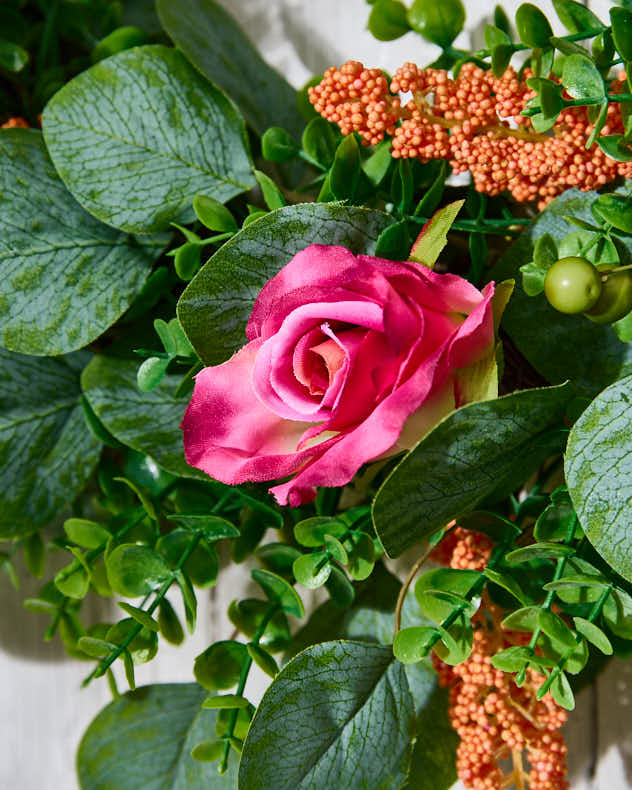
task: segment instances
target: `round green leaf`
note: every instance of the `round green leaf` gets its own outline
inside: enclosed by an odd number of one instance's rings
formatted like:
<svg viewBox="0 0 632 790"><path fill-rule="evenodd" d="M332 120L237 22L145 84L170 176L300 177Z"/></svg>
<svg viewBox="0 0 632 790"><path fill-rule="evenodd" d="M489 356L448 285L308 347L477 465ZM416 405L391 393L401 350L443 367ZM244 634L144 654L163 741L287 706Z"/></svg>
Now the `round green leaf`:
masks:
<svg viewBox="0 0 632 790"><path fill-rule="evenodd" d="M7 348L29 354L59 355L83 347L98 337L120 317L140 291L153 263L165 244L165 237L147 236L137 239L104 226L82 209L59 178L45 148L40 131L25 129L0 130L0 193L11 198L0 201L0 342Z"/></svg>
<svg viewBox="0 0 632 790"><path fill-rule="evenodd" d="M302 146L306 153L322 166L327 168L331 167L334 159L339 137L333 124L327 121L324 117L319 116L312 119L306 126L302 136Z"/></svg>
<svg viewBox="0 0 632 790"><path fill-rule="evenodd" d="M632 234L632 200L622 195L612 194L605 194L599 196L592 207L597 214L616 228Z"/></svg>
<svg viewBox="0 0 632 790"><path fill-rule="evenodd" d="M553 34L552 29L546 17L538 7L530 3L524 3L517 9L515 18L518 35L522 43L530 47L539 48L543 48L547 46L550 38Z"/></svg>
<svg viewBox="0 0 632 790"><path fill-rule="evenodd" d="M432 641L437 634L436 629L430 627L420 626L415 626L402 629L396 635L394 640L393 649L394 654L402 663L409 664L416 663L425 657L427 653L426 649L428 644Z"/></svg>
<svg viewBox="0 0 632 790"><path fill-rule="evenodd" d="M327 580L331 572L332 566L327 552L314 552L316 553L302 555L295 560L293 564L293 573L298 583L309 589L316 589L324 584Z"/></svg>
<svg viewBox="0 0 632 790"><path fill-rule="evenodd" d="M572 631L564 621L563 619L548 609L540 609L538 617L538 625L544 633L567 648L575 648L577 644Z"/></svg>
<svg viewBox="0 0 632 790"><path fill-rule="evenodd" d="M220 758L223 755L225 746L224 741L221 740L207 739L195 745L195 746L191 751L191 756L194 760L204 762L214 762Z"/></svg>
<svg viewBox="0 0 632 790"><path fill-rule="evenodd" d="M599 71L590 58L580 54L573 54L564 59L562 74L562 84L573 98L580 99L603 99L605 95L605 88L603 79Z"/></svg>
<svg viewBox="0 0 632 790"><path fill-rule="evenodd" d="M210 586L216 582L219 569L219 560L213 547L202 540L197 543L195 548L184 564L183 570L195 585L202 588ZM163 556L169 566L173 569L178 565L180 559L195 537L191 532L181 529L176 529L160 538L155 547L156 551Z"/></svg>
<svg viewBox="0 0 632 790"><path fill-rule="evenodd" d="M399 38L405 34L411 29L407 19L407 7L399 0L376 0L372 7L368 22L368 28L372 35L380 41L390 41Z"/></svg>
<svg viewBox="0 0 632 790"><path fill-rule="evenodd" d="M206 709L236 709L247 708L250 704L248 700L242 696L235 694L229 694L227 695L211 695L202 703L202 707Z"/></svg>
<svg viewBox="0 0 632 790"><path fill-rule="evenodd" d="M174 268L177 275L180 279L186 282L191 281L199 269L201 264L201 250L198 244L192 243L187 243L179 247L174 258Z"/></svg>
<svg viewBox="0 0 632 790"><path fill-rule="evenodd" d="M267 569L284 577L291 578L293 563L302 553L296 548L287 544L281 543L270 543L260 546L257 550L256 554Z"/></svg>
<svg viewBox="0 0 632 790"><path fill-rule="evenodd" d="M427 590L436 590L463 597L467 596L473 586L482 578L482 574L477 571L462 570L447 568L439 568L427 572L420 576L415 585L415 596L423 613L435 622L440 623L459 605L461 601L447 600L431 595L426 594ZM475 606L476 611L480 602L480 597Z"/></svg>
<svg viewBox="0 0 632 790"><path fill-rule="evenodd" d="M372 254L375 250L375 242L381 230L393 221L388 215L362 208L309 203L281 208L268 214L253 225L245 228L220 248L187 287L178 302L178 317L189 339L205 364L220 364L243 345L245 328L251 312L254 299L259 290L290 261L293 256L311 243L339 244L356 253Z"/></svg>
<svg viewBox="0 0 632 790"><path fill-rule="evenodd" d="M573 617L576 630L606 655L612 655L613 649L611 642L603 631L592 622L580 617Z"/></svg>
<svg viewBox="0 0 632 790"><path fill-rule="evenodd" d="M167 517L169 520L174 521L181 525L188 530L201 533L206 541L213 542L225 538L234 538L239 537L239 531L232 523L225 519L218 516L214 516L203 514L184 514L178 513Z"/></svg>
<svg viewBox="0 0 632 790"><path fill-rule="evenodd" d="M111 533L103 526L90 520L77 518L69 518L64 523L64 529L69 540L85 548L95 548L99 547L111 537Z"/></svg>
<svg viewBox="0 0 632 790"><path fill-rule="evenodd" d="M159 632L160 628L159 624L147 612L141 608L133 606L131 604L124 602L118 602L119 607L128 614L130 615L130 617L150 631Z"/></svg>
<svg viewBox="0 0 632 790"><path fill-rule="evenodd" d="M452 666L458 665L467 659L471 653L473 642L473 631L472 626L468 618L462 615L457 620L449 629L445 629L438 625L436 629L440 632L441 640L434 645L434 651L441 660Z"/></svg>
<svg viewBox="0 0 632 790"><path fill-rule="evenodd" d="M133 48L118 54L81 73L56 93L44 110L43 127L49 151L59 174L78 201L100 220L122 230L145 232L166 229L171 221L187 222L193 219L192 198L201 191L223 202L254 185L243 122L228 99L198 73L177 50L158 45Z"/></svg>
<svg viewBox="0 0 632 790"><path fill-rule="evenodd" d="M220 202L214 198L199 193L193 200L193 209L198 220L209 229L221 233L226 232L237 231L238 227L236 221L230 211Z"/></svg>
<svg viewBox="0 0 632 790"><path fill-rule="evenodd" d="M106 562L108 580L114 592L127 597L139 597L145 595L160 586L170 574L170 569L162 558L148 547L135 544L122 544L114 549L107 557Z"/></svg>
<svg viewBox="0 0 632 790"><path fill-rule="evenodd" d="M529 663L533 656L533 652L530 648L523 646L515 646L506 649L492 656L491 662L494 667L505 672L518 672L523 669Z"/></svg>
<svg viewBox="0 0 632 790"><path fill-rule="evenodd" d="M347 534L348 530L347 526L339 520L333 517L316 516L298 522L294 527L294 535L297 542L303 546L316 548L324 546L326 536L329 535L341 539Z"/></svg>
<svg viewBox="0 0 632 790"><path fill-rule="evenodd" d="M194 674L197 681L205 688L209 690L218 690L229 689L237 685L244 662L249 658L245 644L231 640L215 642L196 658L194 664Z"/></svg>
<svg viewBox="0 0 632 790"><path fill-rule="evenodd" d="M195 683L183 684L161 684L146 686L115 699L98 714L86 731L81 742L77 758L77 766L81 790L102 790L107 783L117 790L136 790L153 787L167 787L171 790L225 790L236 787L236 761L230 760L226 775L219 775L216 766L192 759L190 752L212 733L218 718L218 712L200 708L207 693Z"/></svg>
<svg viewBox="0 0 632 790"><path fill-rule="evenodd" d="M243 599L231 602L228 609L228 615L233 625L249 638L254 637L269 609L269 602L259 599ZM272 652L277 652L286 648L290 640L290 633L289 626L285 612L277 611L268 623L264 632L259 642Z"/></svg>
<svg viewBox="0 0 632 790"><path fill-rule="evenodd" d="M414 0L408 12L408 21L411 27L425 38L443 48L449 47L462 29L465 21L465 10L461 0L445 0L439 3L428 0Z"/></svg>
<svg viewBox="0 0 632 790"><path fill-rule="evenodd" d="M60 592L71 598L80 599L84 598L88 591L90 582L90 578L84 568L76 560L64 568L59 571L54 578L55 585Z"/></svg>
<svg viewBox="0 0 632 790"><path fill-rule="evenodd" d="M289 582L276 574L266 570L254 568L251 572L252 577L262 588L270 601L278 603L281 609L290 614L299 618L304 616L304 609L303 604L296 591Z"/></svg>
<svg viewBox="0 0 632 790"><path fill-rule="evenodd" d="M157 652L158 648L158 640L157 635L153 629L142 628L125 649L131 654L134 664L140 664L145 663L153 659ZM139 624L135 618L125 618L114 625L107 631L106 640L117 645L121 645L129 636L131 631L136 630Z"/></svg>
<svg viewBox="0 0 632 790"><path fill-rule="evenodd" d="M111 56L127 49L149 43L149 37L144 31L136 27L130 26L126 26L117 28L104 38L96 45L91 54L92 61L95 62Z"/></svg>
<svg viewBox="0 0 632 790"><path fill-rule="evenodd" d="M264 696L250 727L240 763L239 785L250 790L302 790L331 787L334 776L335 787L372 788L393 788L401 786L407 774L410 741L413 730L414 708L403 666L393 660L391 649L360 642L338 641L311 646L287 664L276 677ZM301 748L296 750L296 735L301 732Z"/></svg>
<svg viewBox="0 0 632 790"><path fill-rule="evenodd" d="M333 603L341 609L345 609L351 606L355 597L355 592L353 584L348 580L346 573L336 566L332 566L331 572L325 585Z"/></svg>

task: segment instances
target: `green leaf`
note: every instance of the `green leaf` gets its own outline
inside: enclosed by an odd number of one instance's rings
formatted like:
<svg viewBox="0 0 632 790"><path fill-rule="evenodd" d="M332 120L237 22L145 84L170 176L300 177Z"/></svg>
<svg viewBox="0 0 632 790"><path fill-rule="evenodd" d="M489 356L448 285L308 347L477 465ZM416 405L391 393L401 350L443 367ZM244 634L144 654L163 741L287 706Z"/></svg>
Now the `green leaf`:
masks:
<svg viewBox="0 0 632 790"><path fill-rule="evenodd" d="M532 632L536 630L538 626L538 616L541 608L535 606L530 607L524 607L513 612L504 618L502 622L502 627L507 630Z"/></svg>
<svg viewBox="0 0 632 790"><path fill-rule="evenodd" d="M339 136L332 124L322 117L318 116L310 121L305 128L302 137L302 147L309 156L325 168L329 168L333 163L338 143Z"/></svg>
<svg viewBox="0 0 632 790"><path fill-rule="evenodd" d="M74 518L69 518L64 523L64 529L69 540L85 548L95 548L99 547L111 537L111 533L102 525L86 519Z"/></svg>
<svg viewBox="0 0 632 790"><path fill-rule="evenodd" d="M585 31L598 29L603 29L604 26L595 14L589 10L586 6L573 0L553 0L553 6L560 20L569 32L573 34Z"/></svg>
<svg viewBox="0 0 632 790"><path fill-rule="evenodd" d="M484 30L484 38L486 47L491 50L500 45L511 45L511 39L505 31L493 25L487 24Z"/></svg>
<svg viewBox="0 0 632 790"><path fill-rule="evenodd" d="M632 373L632 346L621 343L610 327L597 325L581 316L563 315L551 308L543 295L536 298L527 297L518 283L503 317L503 327L520 352L545 379L554 384L570 379L581 395L593 397L612 381ZM533 259L533 246L542 235L549 233L558 245L575 229L566 218L570 216L594 223L589 207L598 195L594 192L582 193L577 190L567 190L564 194L552 201L533 223L522 231L519 237L489 274L490 279L499 282L515 275L519 266ZM620 237L617 243L627 262L632 248L632 240L627 237ZM541 341L546 335L547 343Z"/></svg>
<svg viewBox="0 0 632 790"><path fill-rule="evenodd" d="M199 269L201 264L201 250L198 244L190 243L186 243L177 249L174 259L174 268L177 275L180 279L186 282L190 281L195 275Z"/></svg>
<svg viewBox="0 0 632 790"><path fill-rule="evenodd" d="M629 501L632 494L632 434L629 430L631 375L609 386L591 403L578 420L570 433L565 462L565 473L570 495L582 527L589 541L614 570L628 580L632 582L632 544L629 539L631 527Z"/></svg>
<svg viewBox="0 0 632 790"><path fill-rule="evenodd" d="M184 641L184 633L179 619L173 607L167 598L162 598L159 604L158 615L158 622L161 634L170 644L179 645Z"/></svg>
<svg viewBox="0 0 632 790"><path fill-rule="evenodd" d="M104 658L117 649L117 645L111 642L88 636L84 636L79 639L77 644L79 649L89 656L95 658Z"/></svg>
<svg viewBox="0 0 632 790"><path fill-rule="evenodd" d="M605 655L612 655L613 649L611 642L603 631L592 622L580 617L573 617L574 624L577 631L596 647Z"/></svg>
<svg viewBox="0 0 632 790"><path fill-rule="evenodd" d="M511 594L524 606L526 602L526 597L517 581L506 573L500 572L486 567L483 571L484 575L492 582L507 590Z"/></svg>
<svg viewBox="0 0 632 790"><path fill-rule="evenodd" d="M33 576L38 578L42 577L45 569L46 561L46 546L39 532L35 532L23 541L24 559L26 567Z"/></svg>
<svg viewBox="0 0 632 790"><path fill-rule="evenodd" d="M169 359L156 357L148 357L141 365L137 372L136 376L138 388L141 392L146 393L150 392L156 388L162 380L167 370L169 363Z"/></svg>
<svg viewBox="0 0 632 790"><path fill-rule="evenodd" d="M79 562L75 560L56 574L54 578L55 585L62 594L75 599L83 599L89 590L90 578L86 571Z"/></svg>
<svg viewBox="0 0 632 790"><path fill-rule="evenodd" d="M322 586L327 580L333 567L329 559L328 553L323 551L302 555L295 560L293 564L293 572L297 582L308 589L316 589Z"/></svg>
<svg viewBox="0 0 632 790"><path fill-rule="evenodd" d="M427 645L437 636L438 632L435 628L426 626L413 626L401 630L396 634L393 645L393 651L396 658L405 664L417 663L427 655Z"/></svg>
<svg viewBox="0 0 632 790"><path fill-rule="evenodd" d="M128 614L133 619L149 630L155 632L160 632L160 625L144 610L125 602L118 602L119 607Z"/></svg>
<svg viewBox="0 0 632 790"><path fill-rule="evenodd" d="M305 612L302 601L293 587L283 578L267 570L254 568L251 572L252 577L261 587L269 600L278 604L282 610L298 618L303 617Z"/></svg>
<svg viewBox="0 0 632 790"><path fill-rule="evenodd" d="M142 393L136 386L137 362L97 354L85 369L81 380L84 393L92 409L110 433L125 445L149 456L162 468L176 475L201 479L207 477L185 463L182 443L182 435L179 426L188 401L173 397L179 382L179 376L166 375L153 391Z"/></svg>
<svg viewBox="0 0 632 790"><path fill-rule="evenodd" d="M96 62L130 48L143 45L149 43L150 39L148 35L141 29L131 26L126 26L115 29L108 35L99 41L92 51L91 56L92 61Z"/></svg>
<svg viewBox="0 0 632 790"><path fill-rule="evenodd" d="M221 87L240 109L249 125L261 136L270 126L280 126L298 138L305 124L298 110L296 92L281 75L266 63L229 13L215 0L178 0L177 5L170 0L157 0L158 13L163 26L176 45L196 68L209 80Z"/></svg>
<svg viewBox="0 0 632 790"><path fill-rule="evenodd" d="M432 218L426 223L414 244L410 253L409 259L432 269L441 252L447 243L447 233L457 216L465 201L459 200L445 206L434 214Z"/></svg>
<svg viewBox="0 0 632 790"><path fill-rule="evenodd" d="M534 529L534 536L537 541L542 541L547 542L564 540L567 536L572 523L576 518L575 513L570 501L561 501L559 502L554 502L546 508L537 519Z"/></svg>
<svg viewBox="0 0 632 790"><path fill-rule="evenodd" d="M72 502L88 481L98 461L101 445L86 427L79 401L79 373L88 356L84 353L51 359L19 355L0 349L0 537L7 539L29 534L51 521Z"/></svg>
<svg viewBox="0 0 632 790"><path fill-rule="evenodd" d="M266 204L269 210L274 210L286 206L286 201L280 189L269 176L258 170L254 170L255 176L260 187Z"/></svg>
<svg viewBox="0 0 632 790"><path fill-rule="evenodd" d="M200 540L191 554L187 559L182 570L196 586L203 588L216 584L219 568L219 562L216 550L204 540ZM155 548L157 552L161 554L172 569L176 568L181 558L195 539L194 535L189 531L182 529L176 529L161 537L156 544Z"/></svg>
<svg viewBox="0 0 632 790"><path fill-rule="evenodd" d="M333 603L340 608L345 609L353 604L355 597L355 588L348 578L345 572L333 564L331 572L325 586Z"/></svg>
<svg viewBox="0 0 632 790"><path fill-rule="evenodd" d="M385 177L393 160L390 151L390 140L384 140L374 148L372 155L363 161L361 166L370 183L375 187L379 185Z"/></svg>
<svg viewBox="0 0 632 790"><path fill-rule="evenodd" d="M561 576L561 578L543 585L543 589L548 591L553 590L557 591L568 588L581 588L585 587L601 589L610 586L608 581L604 578L600 579L590 575L573 574Z"/></svg>
<svg viewBox="0 0 632 790"><path fill-rule="evenodd" d="M259 599L249 598L245 599L232 601L228 608L228 617L235 627L249 638L253 638L264 620L269 614L269 602ZM287 617L283 611L276 611L268 623L263 634L260 639L260 644L270 651L275 652L286 649L290 641L290 632Z"/></svg>
<svg viewBox="0 0 632 790"><path fill-rule="evenodd" d="M374 254L376 240L383 229L394 221L388 215L362 208L311 203L285 207L269 214L257 222L255 226L245 228L218 250L185 290L178 304L178 317L189 339L205 364L219 364L244 344L245 330L255 297L261 288L289 262L294 255L312 243L343 245L355 253Z"/></svg>
<svg viewBox="0 0 632 790"><path fill-rule="evenodd" d="M25 129L0 130L0 192L4 197L0 204L0 342L9 349L30 354L58 355L85 346L100 335L120 317L133 301L165 243L165 237L149 236L136 239L104 226L82 209L60 180L45 149L40 131Z"/></svg>
<svg viewBox="0 0 632 790"><path fill-rule="evenodd" d="M411 29L407 19L407 7L399 0L377 0L373 4L368 21L368 28L371 34L379 41L392 41L404 35Z"/></svg>
<svg viewBox="0 0 632 790"><path fill-rule="evenodd" d="M592 207L596 214L612 225L616 228L628 233L632 233L632 201L630 198L615 194L602 194L596 199Z"/></svg>
<svg viewBox="0 0 632 790"><path fill-rule="evenodd" d="M248 654L257 666L270 677L274 678L279 673L279 668L273 657L265 650L260 646L252 643L247 645Z"/></svg>
<svg viewBox="0 0 632 790"><path fill-rule="evenodd" d="M104 790L106 784L117 790L136 790L153 787L167 787L171 790L235 790L237 772L236 761L230 760L227 774L219 775L216 766L193 759L190 755L192 749L214 731L218 712L200 708L207 693L196 683L184 684L160 684L142 687L133 692L126 693L106 706L91 723L84 735L79 748L77 766L81 790Z"/></svg>
<svg viewBox="0 0 632 790"><path fill-rule="evenodd" d="M191 757L195 760L205 762L215 762L224 754L225 744L224 740L207 739L195 745L195 746L191 751Z"/></svg>
<svg viewBox="0 0 632 790"><path fill-rule="evenodd" d="M107 631L106 640L120 646L130 637L131 632L136 634L125 650L124 656L130 656L133 664L143 664L154 658L158 649L158 641L156 631L144 628L138 629L139 624L135 618L125 618L114 625ZM126 666L126 674L128 670Z"/></svg>
<svg viewBox="0 0 632 790"><path fill-rule="evenodd" d="M632 60L632 10L626 7L620 8L616 7L609 10L610 17L612 28L612 34L615 47L618 52L626 62Z"/></svg>
<svg viewBox="0 0 632 790"><path fill-rule="evenodd" d="M326 550L331 558L342 565L348 565L349 559L347 552L341 542L336 538L328 534L325 538L325 544Z"/></svg>
<svg viewBox="0 0 632 790"><path fill-rule="evenodd" d="M225 695L211 695L205 699L202 704L202 708L207 709L238 709L247 708L250 704L248 700L242 696L235 694L229 694Z"/></svg>
<svg viewBox="0 0 632 790"><path fill-rule="evenodd" d="M465 615L461 615L454 624L447 629L445 629L438 625L436 629L440 632L441 640L434 645L434 651L440 659L451 666L455 666L466 660L469 656L471 652L473 644L473 630L470 621Z"/></svg>
<svg viewBox="0 0 632 790"><path fill-rule="evenodd" d="M603 79L597 68L589 57L578 54L573 54L565 58L562 73L562 84L574 99L603 99L606 93Z"/></svg>
<svg viewBox="0 0 632 790"><path fill-rule="evenodd" d="M366 533L359 531L354 531L349 534L347 541L351 544L348 548L349 558L348 570L351 577L357 581L361 581L369 577L373 570L375 562L375 547L372 538Z"/></svg>
<svg viewBox="0 0 632 790"><path fill-rule="evenodd" d="M408 21L411 27L429 41L436 44L444 49L450 46L462 29L465 21L465 10L461 0L449 0L439 3L428 0L415 0L408 12Z"/></svg>
<svg viewBox="0 0 632 790"><path fill-rule="evenodd" d="M494 667L505 672L518 672L524 668L530 661L533 656L533 651L529 648L525 646L514 646L503 650L491 657L491 662Z"/></svg>
<svg viewBox="0 0 632 790"><path fill-rule="evenodd" d="M337 148L329 175L329 186L334 196L338 200L354 199L361 171L360 164L359 146L354 135L350 134L342 139Z"/></svg>
<svg viewBox="0 0 632 790"><path fill-rule="evenodd" d="M0 68L1 68L13 73L19 73L28 64L30 57L29 52L17 44L0 37Z"/></svg>
<svg viewBox="0 0 632 790"><path fill-rule="evenodd" d="M43 112L43 129L50 155L62 179L80 203L103 222L126 231L147 232L166 229L171 221L189 222L194 218L191 201L196 194L202 192L224 202L254 185L244 124L228 99L191 67L180 52L160 45L152 45L128 50L99 63L76 77L55 94Z"/></svg>
<svg viewBox="0 0 632 790"><path fill-rule="evenodd" d="M534 560L545 559L554 559L571 556L576 553L574 547L552 542L539 542L515 550L507 554L505 558L509 564L514 565Z"/></svg>
<svg viewBox="0 0 632 790"><path fill-rule="evenodd" d="M493 49L491 58L492 70L495 77L499 77L502 76L508 67L515 50L512 44L499 44Z"/></svg>
<svg viewBox="0 0 632 790"><path fill-rule="evenodd" d="M628 640L632 639L632 597L626 592L619 588L614 588L604 604L603 611L603 616L604 620L612 632L617 636L623 639Z"/></svg>
<svg viewBox="0 0 632 790"><path fill-rule="evenodd" d="M294 547L284 543L268 543L259 547L256 552L257 556L267 569L287 578L291 578L292 574L292 563L301 555L301 551Z"/></svg>
<svg viewBox="0 0 632 790"><path fill-rule="evenodd" d="M555 641L567 648L575 649L578 646L572 631L568 626L563 619L548 609L540 609L538 617L538 624L542 631Z"/></svg>
<svg viewBox="0 0 632 790"><path fill-rule="evenodd" d="M339 520L334 517L315 516L298 522L294 527L294 535L297 542L306 547L315 548L323 546L327 535L332 535L340 539L344 538L348 531L347 526Z"/></svg>
<svg viewBox="0 0 632 790"><path fill-rule="evenodd" d="M196 657L194 665L194 674L197 681L207 690L220 690L229 689L237 685L244 663L248 658L246 646L242 643L231 640L215 642L202 653Z"/></svg>
<svg viewBox="0 0 632 790"><path fill-rule="evenodd" d="M336 786L365 790L400 786L407 774L407 765L413 731L414 707L403 666L393 660L391 649L358 642L336 641L312 646L292 660L276 677L264 696L251 725L240 762L239 787L250 790L325 788L331 784L331 776L335 777ZM296 734L301 731L301 749L294 749ZM379 718L374 715L375 709L380 711ZM300 696L301 704L295 705Z"/></svg>
<svg viewBox="0 0 632 790"><path fill-rule="evenodd" d="M619 162L625 162L632 161L632 148L625 141L624 135L609 135L605 136L601 136L597 138L597 143L601 150L609 157Z"/></svg>
<svg viewBox="0 0 632 790"><path fill-rule="evenodd" d="M436 623L440 623L462 604L463 598L469 594L471 589L481 578L482 574L477 571L462 570L449 568L438 568L427 572L420 576L415 585L415 596L422 612ZM480 603L480 596L468 605L472 615L476 612ZM428 590L435 591L443 591L448 595L453 597L444 598L434 595L428 595Z"/></svg>
<svg viewBox="0 0 632 790"><path fill-rule="evenodd" d="M127 597L137 597L145 595L157 588L169 577L170 571L163 559L148 547L135 544L123 544L118 546L107 556L106 563L108 580L114 592Z"/></svg>
<svg viewBox="0 0 632 790"><path fill-rule="evenodd" d="M168 520L174 521L191 531L202 533L205 540L213 542L225 538L234 538L239 537L240 533L238 529L231 523L225 519L218 516L199 514L174 514L167 516Z"/></svg>
<svg viewBox="0 0 632 790"><path fill-rule="evenodd" d="M551 694L556 702L563 708L567 710L573 710L575 706L574 696L569 682L564 672L560 672L553 681L550 688Z"/></svg>
<svg viewBox="0 0 632 790"><path fill-rule="evenodd" d="M230 211L220 202L216 199L203 194L197 194L193 200L193 209L198 220L209 229L221 233L226 232L237 231L238 227L236 221Z"/></svg>
<svg viewBox="0 0 632 790"><path fill-rule="evenodd" d="M517 31L521 42L529 47L540 48L544 48L548 45L549 39L553 34L552 29L546 17L538 7L530 3L524 3L517 9L515 18Z"/></svg>
<svg viewBox="0 0 632 790"><path fill-rule="evenodd" d="M464 529L480 532L490 537L497 543L504 543L515 539L521 534L521 530L512 522L496 513L482 510L467 514L460 518L459 522L459 526Z"/></svg>
<svg viewBox="0 0 632 790"><path fill-rule="evenodd" d="M291 135L282 128L274 126L267 129L261 139L261 148L264 159L278 163L287 161L296 157L300 151L300 147Z"/></svg>
<svg viewBox="0 0 632 790"><path fill-rule="evenodd" d="M548 431L560 422L571 394L569 386L522 391L493 400L469 404L450 414L409 452L383 483L373 503L373 520L379 537L389 556L396 556L419 540L430 535L454 519L476 508L479 503L494 493L506 494L531 474L553 450L548 439Z"/></svg>

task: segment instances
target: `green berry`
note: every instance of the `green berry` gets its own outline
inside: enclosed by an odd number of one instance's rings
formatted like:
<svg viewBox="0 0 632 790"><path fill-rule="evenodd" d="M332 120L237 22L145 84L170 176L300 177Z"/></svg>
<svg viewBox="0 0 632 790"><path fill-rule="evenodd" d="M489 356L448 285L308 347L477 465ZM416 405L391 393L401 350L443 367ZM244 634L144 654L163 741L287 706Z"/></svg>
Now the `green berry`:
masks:
<svg viewBox="0 0 632 790"><path fill-rule="evenodd" d="M544 291L547 299L551 306L562 313L571 314L583 313L591 309L600 297L602 290L601 276L596 267L589 261L580 257L566 257L553 264L547 273L544 284Z"/></svg>
<svg viewBox="0 0 632 790"><path fill-rule="evenodd" d="M611 324L622 318L632 310L632 272L628 270L618 273L616 269L602 282L602 293L597 301L590 310L586 312L586 317L598 324ZM602 271L612 269L610 263L597 267Z"/></svg>

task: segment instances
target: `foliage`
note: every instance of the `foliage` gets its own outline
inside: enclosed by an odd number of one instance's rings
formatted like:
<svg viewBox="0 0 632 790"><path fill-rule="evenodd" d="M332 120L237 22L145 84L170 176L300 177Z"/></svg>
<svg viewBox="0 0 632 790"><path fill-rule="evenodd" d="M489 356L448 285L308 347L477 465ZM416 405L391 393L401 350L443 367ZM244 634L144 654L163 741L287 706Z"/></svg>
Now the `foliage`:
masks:
<svg viewBox="0 0 632 790"><path fill-rule="evenodd" d="M0 8L0 142L0 565L17 587L16 553L43 585L24 607L51 617L44 639L60 638L71 657L89 663L84 684L106 676L114 697L87 729L77 755L80 787L134 790L165 783L174 788L337 788L448 790L469 748L443 685L460 683L482 654L518 695L546 702L556 729L573 705L577 681L599 668L598 654L629 657L632 637L632 552L629 535L632 349L632 168L632 12L623 3L604 21L575 0L554 0L564 36L535 4L523 3L512 20L498 7L487 21L484 50L469 53L454 46L466 20L461 0L375 0L367 14L369 29L379 41L418 35L438 47L431 71L409 64L392 79L352 61L316 77L300 92L267 65L227 11L214 0L148 3L107 0L11 0ZM426 283L451 282L475 301L490 292L486 349L467 367L456 340L443 350L450 407L428 422L411 414L396 449L373 458L347 486L319 488L313 500L280 507L259 477L228 485L187 464L180 427L199 371L235 359L257 296L293 257L311 244L338 245L388 267L411 267ZM192 682L135 688L135 666L155 659L164 641L178 646L196 627L198 598L223 580L229 556L255 590L227 607L234 634L206 646L191 666ZM452 153L480 144L478 91L505 101L513 122L499 120L487 144L545 152L566 134L569 119L580 119L563 179L547 175L547 159L529 158L529 190L499 188L511 167L494 184L488 159L464 164ZM408 299L375 275L336 283L335 300L386 294L383 322L423 304L430 335L437 320L459 328L473 308L446 311L435 290ZM417 546L419 557L404 582L387 572L383 560ZM92 622L90 597L115 597L120 613L109 622ZM396 337L388 342L412 349L401 374L431 357L418 338ZM271 679L258 708L246 690L253 663ZM375 359L365 378L380 399L392 374ZM436 136L429 149L414 141L413 121ZM443 101L439 85L467 96L464 108ZM473 186L450 180L450 167L474 173ZM304 289L301 305L320 297L319 284ZM400 106L414 79L418 105ZM120 667L131 690L120 695L115 682ZM518 731L528 732L530 719L517 709ZM331 338L341 328L332 321L319 326ZM325 602L313 609L311 590ZM511 775L526 778L521 761Z"/></svg>

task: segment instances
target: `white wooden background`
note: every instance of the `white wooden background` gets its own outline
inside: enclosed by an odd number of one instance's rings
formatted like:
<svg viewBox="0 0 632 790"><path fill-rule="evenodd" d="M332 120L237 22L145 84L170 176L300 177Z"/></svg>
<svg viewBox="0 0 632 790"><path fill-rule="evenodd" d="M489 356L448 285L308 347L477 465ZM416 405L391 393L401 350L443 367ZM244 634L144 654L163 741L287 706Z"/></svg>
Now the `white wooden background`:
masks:
<svg viewBox="0 0 632 790"><path fill-rule="evenodd" d="M91 665L67 659L57 641L46 644L41 639L49 618L24 611L21 600L36 593L38 585L23 575L23 587L18 593L0 575L0 711L0 790L78 790L73 761L80 737L92 718L111 699L105 681L95 681L86 691L79 688L80 681ZM429 62L437 52L412 33L392 43L378 43L364 30L369 8L363 0L221 0L239 20L271 64L283 71L297 88L312 74L351 58L392 71L405 60ZM566 729L572 790L623 790L632 786L632 665L614 660L594 685L581 693ZM230 600L245 595L248 575L243 567L222 569L217 587L201 594L197 632L179 649L162 643L157 659L137 669L137 683L191 681L193 658L213 641L228 638L232 629L224 614ZM494 3L465 0L468 12L467 31L457 39L456 46L482 45L482 33ZM93 620L115 616L111 602L98 601ZM254 676L247 692L255 702L266 685L261 676ZM606 20L610 4L605 0L592 0L590 7ZM552 0L540 0L537 4L553 20ZM511 16L520 0L504 0L503 5Z"/></svg>

